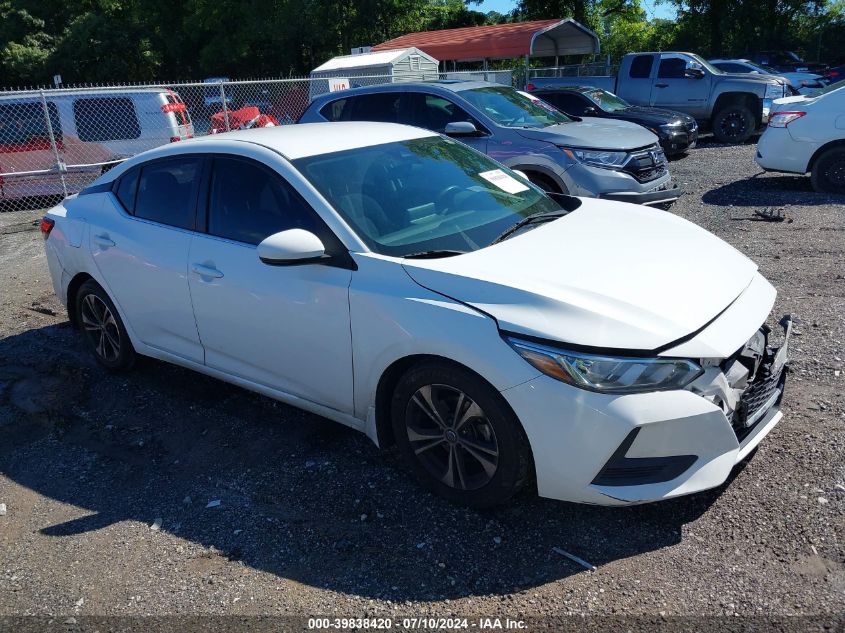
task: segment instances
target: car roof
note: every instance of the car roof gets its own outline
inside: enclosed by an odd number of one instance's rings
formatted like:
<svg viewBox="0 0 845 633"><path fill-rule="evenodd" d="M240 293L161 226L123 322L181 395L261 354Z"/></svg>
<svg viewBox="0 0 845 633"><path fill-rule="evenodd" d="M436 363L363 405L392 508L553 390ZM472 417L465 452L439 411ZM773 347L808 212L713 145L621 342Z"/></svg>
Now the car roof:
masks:
<svg viewBox="0 0 845 633"><path fill-rule="evenodd" d="M157 157L167 156L169 149L176 153L187 147L195 148L201 151L202 144L213 140L246 142L266 147L292 160L305 157L331 153L352 149L420 138L439 136L434 132L402 124L371 122L319 122L240 130L197 137L157 149Z"/></svg>
<svg viewBox="0 0 845 633"><path fill-rule="evenodd" d="M131 96L137 94L178 94L170 89L165 87L128 87L106 88L60 89L48 89L43 91L45 98L49 101L64 98L88 97L93 98L101 96ZM40 92L17 91L6 94L0 93L0 100L41 100Z"/></svg>
<svg viewBox="0 0 845 633"><path fill-rule="evenodd" d="M324 101L337 99L358 94L370 94L382 92L404 91L416 89L423 90L439 89L455 93L476 88L503 87L508 88L510 86L484 81L452 80L433 80L424 82L404 82L380 84L372 86L357 87L346 90L329 93L317 97L313 101Z"/></svg>

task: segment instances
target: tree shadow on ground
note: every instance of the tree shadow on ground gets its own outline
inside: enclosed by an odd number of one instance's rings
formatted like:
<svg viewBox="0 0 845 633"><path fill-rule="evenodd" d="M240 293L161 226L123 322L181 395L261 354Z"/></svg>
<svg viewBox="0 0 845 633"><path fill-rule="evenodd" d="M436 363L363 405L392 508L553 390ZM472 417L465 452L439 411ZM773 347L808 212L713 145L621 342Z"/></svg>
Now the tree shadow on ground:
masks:
<svg viewBox="0 0 845 633"><path fill-rule="evenodd" d="M162 530L213 549L223 565L233 560L305 584L368 597L395 600L435 600L473 595L509 593L586 571L551 549L556 546L598 566L679 543L683 525L700 517L724 488L663 503L624 508L592 507L539 499L528 493L505 508L484 512L455 507L421 489L410 477L393 451L381 452L362 435L327 420L185 369L150 360L141 361L130 374L116 375L102 371L84 351L68 323L32 330L0 341L0 471L11 480L46 497L89 510L92 514L60 524L39 526L39 538L63 538L109 528L114 523L133 520L149 524L161 516ZM211 500L220 500L220 507L206 508Z"/></svg>

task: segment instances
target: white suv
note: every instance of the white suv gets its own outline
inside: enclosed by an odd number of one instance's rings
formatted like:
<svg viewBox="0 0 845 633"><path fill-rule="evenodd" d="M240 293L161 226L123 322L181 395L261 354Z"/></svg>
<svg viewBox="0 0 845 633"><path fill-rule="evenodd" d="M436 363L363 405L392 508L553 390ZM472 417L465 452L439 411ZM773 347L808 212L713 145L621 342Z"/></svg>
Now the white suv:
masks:
<svg viewBox="0 0 845 633"><path fill-rule="evenodd" d="M845 86L840 82L809 96L790 97L776 100L768 125L758 144L756 162L765 170L804 174L810 171L812 184L816 191L832 193L845 193Z"/></svg>

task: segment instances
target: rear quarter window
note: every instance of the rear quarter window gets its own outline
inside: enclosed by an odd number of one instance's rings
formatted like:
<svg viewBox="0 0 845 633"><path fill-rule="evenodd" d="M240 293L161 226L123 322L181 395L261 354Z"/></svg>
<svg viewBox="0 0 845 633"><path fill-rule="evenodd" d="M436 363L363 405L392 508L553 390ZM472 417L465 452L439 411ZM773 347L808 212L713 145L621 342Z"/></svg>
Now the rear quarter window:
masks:
<svg viewBox="0 0 845 633"><path fill-rule="evenodd" d="M133 214L134 210L135 197L139 178L140 169L135 168L129 171L118 179L115 187L114 192L120 203L128 213Z"/></svg>
<svg viewBox="0 0 845 633"><path fill-rule="evenodd" d="M140 125L133 100L128 97L100 97L78 99L74 102L73 109L76 128L80 140L86 142L104 142L122 140L130 140L139 138L141 132Z"/></svg>

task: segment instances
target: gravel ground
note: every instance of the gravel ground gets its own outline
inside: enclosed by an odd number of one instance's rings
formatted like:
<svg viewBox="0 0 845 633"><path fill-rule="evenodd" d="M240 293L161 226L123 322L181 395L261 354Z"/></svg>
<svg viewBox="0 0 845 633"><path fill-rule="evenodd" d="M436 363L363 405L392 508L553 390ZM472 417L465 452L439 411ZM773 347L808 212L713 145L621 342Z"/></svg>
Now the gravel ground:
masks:
<svg viewBox="0 0 845 633"><path fill-rule="evenodd" d="M634 615L652 618L679 616L841 616L845 602L845 460L845 376L845 210L843 200L813 193L808 178L758 173L752 145L728 147L706 142L671 167L686 193L670 210L712 231L754 259L779 292L775 313L798 317L783 421L723 487L703 494L636 508L606 509L524 497L504 509L483 513L454 507L418 488L393 452L382 453L355 431L201 375L154 361L144 361L128 376L106 374L84 353L51 289L35 212L0 213L0 504L0 616L34 615L67 617L177 614L383 616L459 615L527 618L539 626L562 614ZM597 567L590 572L552 549L567 550ZM809 620L785 619L784 629L807 630ZM763 221L757 212L781 213L784 222Z"/></svg>

